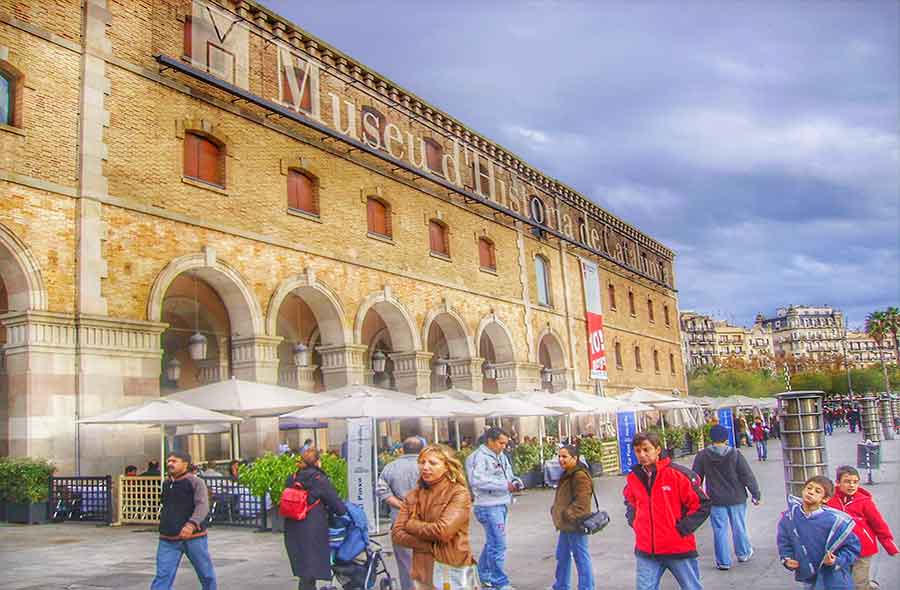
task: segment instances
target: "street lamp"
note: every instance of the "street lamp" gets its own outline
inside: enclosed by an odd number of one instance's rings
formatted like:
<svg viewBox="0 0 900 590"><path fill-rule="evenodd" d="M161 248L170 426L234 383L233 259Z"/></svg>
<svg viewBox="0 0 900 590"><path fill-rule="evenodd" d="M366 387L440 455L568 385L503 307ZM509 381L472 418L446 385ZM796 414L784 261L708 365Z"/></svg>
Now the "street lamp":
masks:
<svg viewBox="0 0 900 590"><path fill-rule="evenodd" d="M436 374L441 377L446 377L448 372L449 360L445 358L439 357L434 362Z"/></svg>
<svg viewBox="0 0 900 590"><path fill-rule="evenodd" d="M378 373L382 373L385 371L386 361L386 357L385 353L380 350L376 350L372 356L372 367L374 372Z"/></svg>
<svg viewBox="0 0 900 590"><path fill-rule="evenodd" d="M295 366L300 367L307 367L309 364L309 350L307 346L301 342L297 342L293 348L293 358Z"/></svg>
<svg viewBox="0 0 900 590"><path fill-rule="evenodd" d="M207 355L207 340L205 336L199 332L199 311L198 288L198 282L196 276L193 276L194 290L195 324L195 332L190 338L188 347L190 356L193 360L197 361L205 359Z"/></svg>
<svg viewBox="0 0 900 590"><path fill-rule="evenodd" d="M177 382L180 376L181 372L181 364L174 355L166 365L166 375L167 379L171 382Z"/></svg>

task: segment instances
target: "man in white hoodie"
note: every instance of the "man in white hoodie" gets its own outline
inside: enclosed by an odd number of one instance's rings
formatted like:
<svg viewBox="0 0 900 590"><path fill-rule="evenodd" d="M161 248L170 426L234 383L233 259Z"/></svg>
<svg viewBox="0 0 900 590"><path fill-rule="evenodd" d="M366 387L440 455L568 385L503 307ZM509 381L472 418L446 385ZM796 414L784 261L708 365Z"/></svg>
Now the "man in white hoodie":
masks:
<svg viewBox="0 0 900 590"><path fill-rule="evenodd" d="M524 488L522 481L514 475L509 459L504 453L509 441L508 435L498 428L490 428L485 435L485 443L480 446L466 460L467 475L474 499L474 515L485 530L485 545L478 562L479 579L484 587L499 590L514 590L504 570L506 547L506 530L508 519L508 512L513 492Z"/></svg>

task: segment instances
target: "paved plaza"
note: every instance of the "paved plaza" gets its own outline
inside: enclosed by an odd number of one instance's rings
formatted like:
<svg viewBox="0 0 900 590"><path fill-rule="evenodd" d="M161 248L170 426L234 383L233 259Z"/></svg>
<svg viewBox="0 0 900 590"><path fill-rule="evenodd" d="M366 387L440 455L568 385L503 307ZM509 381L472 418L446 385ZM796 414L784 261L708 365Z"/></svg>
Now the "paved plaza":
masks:
<svg viewBox="0 0 900 590"><path fill-rule="evenodd" d="M0 537L0 587L5 590L82 589L112 588L125 590L148 588L154 572L155 532L144 527L98 527L84 523L35 526L5 526ZM748 527L756 550L752 561L722 573L714 569L712 557L712 533L707 521L698 533L704 587L709 590L779 590L795 587L787 571L779 564L775 547L775 524L785 502L779 443L770 443L770 462L757 463L753 449L742 449L754 468L763 490L763 505L748 508ZM221 589L295 589L280 535L242 530L217 529L210 532L210 545ZM553 490L532 490L521 496L512 510L509 531L508 573L519 590L545 589L553 582L555 536L549 516ZM603 477L597 487L600 503L614 518L609 528L590 540L597 589L624 590L634 588L633 536L624 519L621 493L624 477ZM877 484L869 488L894 532L900 532L900 441L884 442L885 464L874 474ZM842 430L827 439L831 470L841 463L854 463L857 437ZM900 559L887 557L882 551L872 567L884 590L900 588ZM179 590L199 588L196 577L185 559L175 586ZM473 546L480 550L482 540L481 529L473 519L472 534ZM666 590L678 588L673 579L667 575L661 588Z"/></svg>

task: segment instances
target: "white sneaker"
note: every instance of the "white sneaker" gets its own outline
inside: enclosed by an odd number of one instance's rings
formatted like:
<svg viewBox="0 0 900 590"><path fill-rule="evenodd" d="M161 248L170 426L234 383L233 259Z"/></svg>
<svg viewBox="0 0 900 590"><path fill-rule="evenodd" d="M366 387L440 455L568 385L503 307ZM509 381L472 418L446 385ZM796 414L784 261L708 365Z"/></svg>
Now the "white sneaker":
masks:
<svg viewBox="0 0 900 590"><path fill-rule="evenodd" d="M754 552L752 548L749 554L743 557L738 557L738 561L742 563L744 563L749 562Z"/></svg>

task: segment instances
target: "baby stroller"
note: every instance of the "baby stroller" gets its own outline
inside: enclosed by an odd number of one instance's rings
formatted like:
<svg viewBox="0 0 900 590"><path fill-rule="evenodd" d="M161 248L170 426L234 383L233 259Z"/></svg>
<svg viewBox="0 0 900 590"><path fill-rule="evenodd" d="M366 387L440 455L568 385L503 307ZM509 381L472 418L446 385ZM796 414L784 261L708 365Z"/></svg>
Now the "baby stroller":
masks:
<svg viewBox="0 0 900 590"><path fill-rule="evenodd" d="M329 586L325 590L374 590L377 582L377 590L394 590L398 587L387 569L380 544L369 539L366 514L360 506L347 502L347 513L343 516L335 517L329 530L329 538L331 547L333 580L339 586Z"/></svg>

